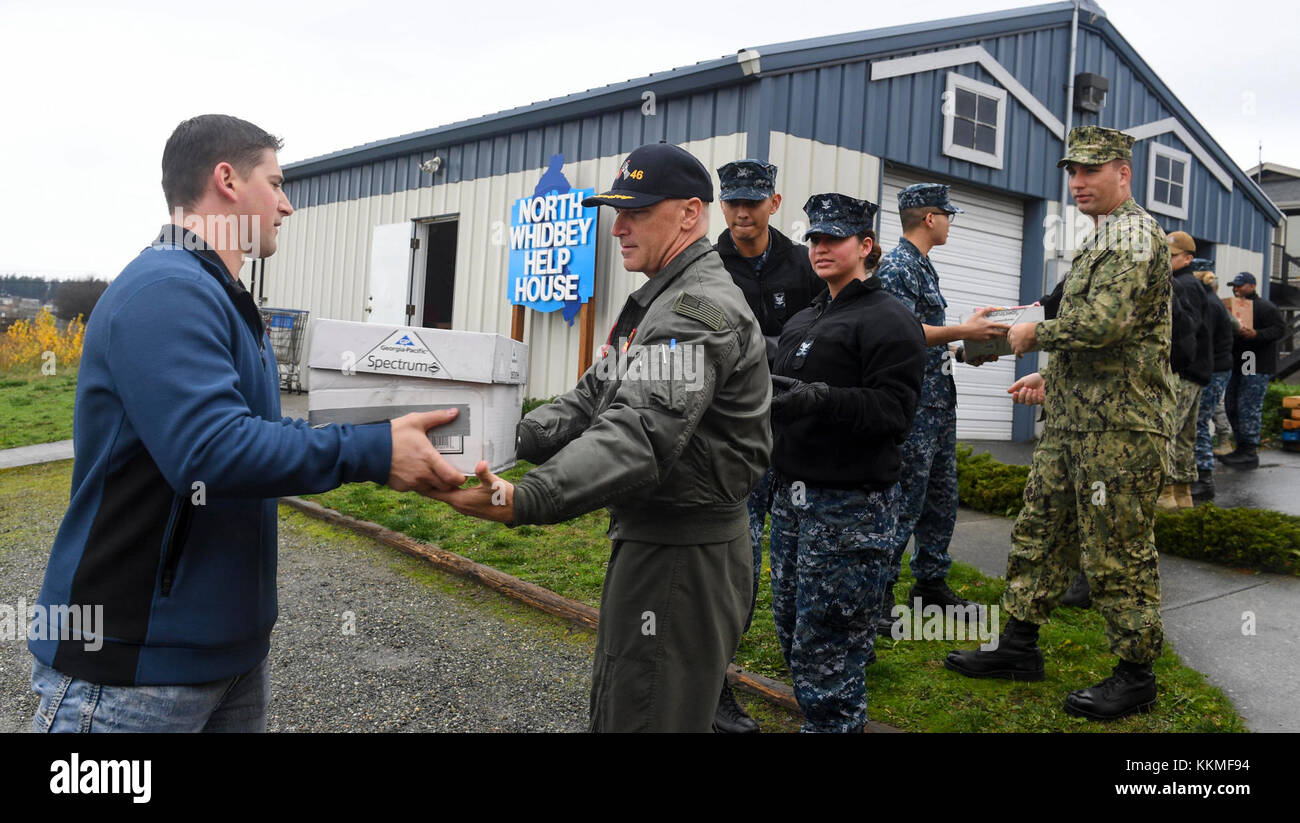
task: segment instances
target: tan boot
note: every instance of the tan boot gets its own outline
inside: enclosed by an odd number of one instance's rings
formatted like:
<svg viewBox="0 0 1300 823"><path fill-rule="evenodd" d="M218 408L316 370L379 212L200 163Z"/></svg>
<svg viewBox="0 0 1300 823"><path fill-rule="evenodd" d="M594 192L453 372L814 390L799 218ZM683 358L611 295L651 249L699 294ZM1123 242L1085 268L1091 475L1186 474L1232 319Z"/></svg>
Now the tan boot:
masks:
<svg viewBox="0 0 1300 823"><path fill-rule="evenodd" d="M1177 511L1179 507L1177 499L1175 495L1173 484L1165 484L1162 488L1157 501L1157 509L1161 511Z"/></svg>
<svg viewBox="0 0 1300 823"><path fill-rule="evenodd" d="M1178 509L1189 509L1194 507L1194 503L1190 493L1190 484L1186 483L1182 483L1174 485L1174 492Z"/></svg>

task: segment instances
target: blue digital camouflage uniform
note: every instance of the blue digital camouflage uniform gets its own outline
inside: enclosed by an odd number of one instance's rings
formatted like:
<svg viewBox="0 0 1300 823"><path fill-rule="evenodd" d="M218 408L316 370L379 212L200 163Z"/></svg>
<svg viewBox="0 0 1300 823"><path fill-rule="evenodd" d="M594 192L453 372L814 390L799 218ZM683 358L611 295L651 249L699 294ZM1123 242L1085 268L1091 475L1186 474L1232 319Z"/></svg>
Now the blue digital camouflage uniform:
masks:
<svg viewBox="0 0 1300 823"><path fill-rule="evenodd" d="M1213 442L1210 430L1210 422L1223 397L1231 375L1231 371L1219 371L1212 374L1210 383L1204 387L1200 397L1195 445L1195 461L1197 470L1208 470L1212 471L1215 467L1213 451Z"/></svg>
<svg viewBox="0 0 1300 823"><path fill-rule="evenodd" d="M792 674L795 696L805 717L804 732L859 732L868 721L865 668L872 658L876 611L888 580L888 566L897 524L898 484L872 491L861 487L844 489L808 485L785 476L778 469L773 480L770 544L773 611L779 645ZM808 233L847 237L871 226L877 206L836 193L812 196L804 207L810 219ZM821 348L837 351L827 338Z"/></svg>
<svg viewBox="0 0 1300 823"><path fill-rule="evenodd" d="M1244 361L1236 364L1231 374L1225 393L1225 407L1236 443L1258 445L1260 438L1262 407L1271 375L1247 373L1249 364Z"/></svg>
<svg viewBox="0 0 1300 823"><path fill-rule="evenodd" d="M774 618L778 641L793 677L795 695L805 716L804 732L858 732L868 721L865 670L875 633L875 613L888 581L890 554L895 538L898 485L878 491L808 487L777 474L772 500L770 545Z"/></svg>
<svg viewBox="0 0 1300 823"><path fill-rule="evenodd" d="M899 525L892 553L890 583L897 583L902 555L914 533L916 540L910 567L917 580L944 580L953 562L947 550L955 527L958 505L956 466L956 392L952 372L952 360L946 344L928 346L922 394L911 432L903 446ZM940 291L937 273L929 260L907 238L900 238L898 245L884 256L877 271L884 289L894 295L927 326L946 325L946 301ZM947 203L947 186L920 183L899 193L900 209L926 205L940 205L932 195L914 204L913 190L927 185L942 188L942 202Z"/></svg>

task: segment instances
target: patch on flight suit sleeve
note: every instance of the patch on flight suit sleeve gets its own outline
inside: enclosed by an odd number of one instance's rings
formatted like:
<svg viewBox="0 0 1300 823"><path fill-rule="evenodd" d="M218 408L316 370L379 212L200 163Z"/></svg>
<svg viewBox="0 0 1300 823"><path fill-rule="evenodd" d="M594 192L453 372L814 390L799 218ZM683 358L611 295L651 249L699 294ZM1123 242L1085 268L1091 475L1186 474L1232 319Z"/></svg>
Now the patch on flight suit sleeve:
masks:
<svg viewBox="0 0 1300 823"><path fill-rule="evenodd" d="M673 306L674 312L701 322L715 331L721 331L725 326L724 317L720 309L708 300L685 292L680 293Z"/></svg>

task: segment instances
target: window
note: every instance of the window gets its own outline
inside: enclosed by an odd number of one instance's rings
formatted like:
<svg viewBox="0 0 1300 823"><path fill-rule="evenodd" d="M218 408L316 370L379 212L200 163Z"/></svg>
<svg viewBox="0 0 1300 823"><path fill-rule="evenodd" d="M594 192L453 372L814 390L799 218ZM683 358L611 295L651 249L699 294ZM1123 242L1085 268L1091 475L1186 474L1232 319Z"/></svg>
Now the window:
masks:
<svg viewBox="0 0 1300 823"><path fill-rule="evenodd" d="M1191 157L1187 153L1153 142L1150 145L1148 164L1147 210L1183 220L1187 219L1188 211L1187 206L1189 198L1188 183Z"/></svg>
<svg viewBox="0 0 1300 823"><path fill-rule="evenodd" d="M943 153L949 156L998 169L1003 168L1004 127L1007 91L950 71L944 98L943 110L944 116Z"/></svg>

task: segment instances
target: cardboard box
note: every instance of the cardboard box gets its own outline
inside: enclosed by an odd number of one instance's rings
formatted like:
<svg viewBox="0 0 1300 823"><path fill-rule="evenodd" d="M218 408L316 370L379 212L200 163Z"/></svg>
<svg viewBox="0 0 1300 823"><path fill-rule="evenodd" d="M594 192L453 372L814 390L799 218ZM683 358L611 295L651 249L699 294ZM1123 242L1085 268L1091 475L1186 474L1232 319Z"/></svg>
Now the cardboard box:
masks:
<svg viewBox="0 0 1300 823"><path fill-rule="evenodd" d="M1014 325L1018 323L1044 321L1044 309L1040 304L1031 306L1001 307L989 313L988 318L994 322ZM981 341L963 340L965 361L978 358L999 357L1013 354L1010 344L1006 337L999 337L991 340ZM962 319L965 322L972 314Z"/></svg>
<svg viewBox="0 0 1300 823"><path fill-rule="evenodd" d="M1222 301L1228 309L1231 315L1239 321L1241 328L1253 328L1253 301L1247 298L1227 297L1223 297Z"/></svg>
<svg viewBox="0 0 1300 823"><path fill-rule="evenodd" d="M1300 395L1293 395L1282 398L1282 408L1300 409Z"/></svg>
<svg viewBox="0 0 1300 823"><path fill-rule="evenodd" d="M309 365L308 422L314 426L335 423L370 423L395 418L408 413L456 407L460 412L452 423L430 430L430 440L456 470L472 475L479 460L486 460L494 473L515 465L515 431L521 415L529 347L501 335L321 319L313 319Z"/></svg>

